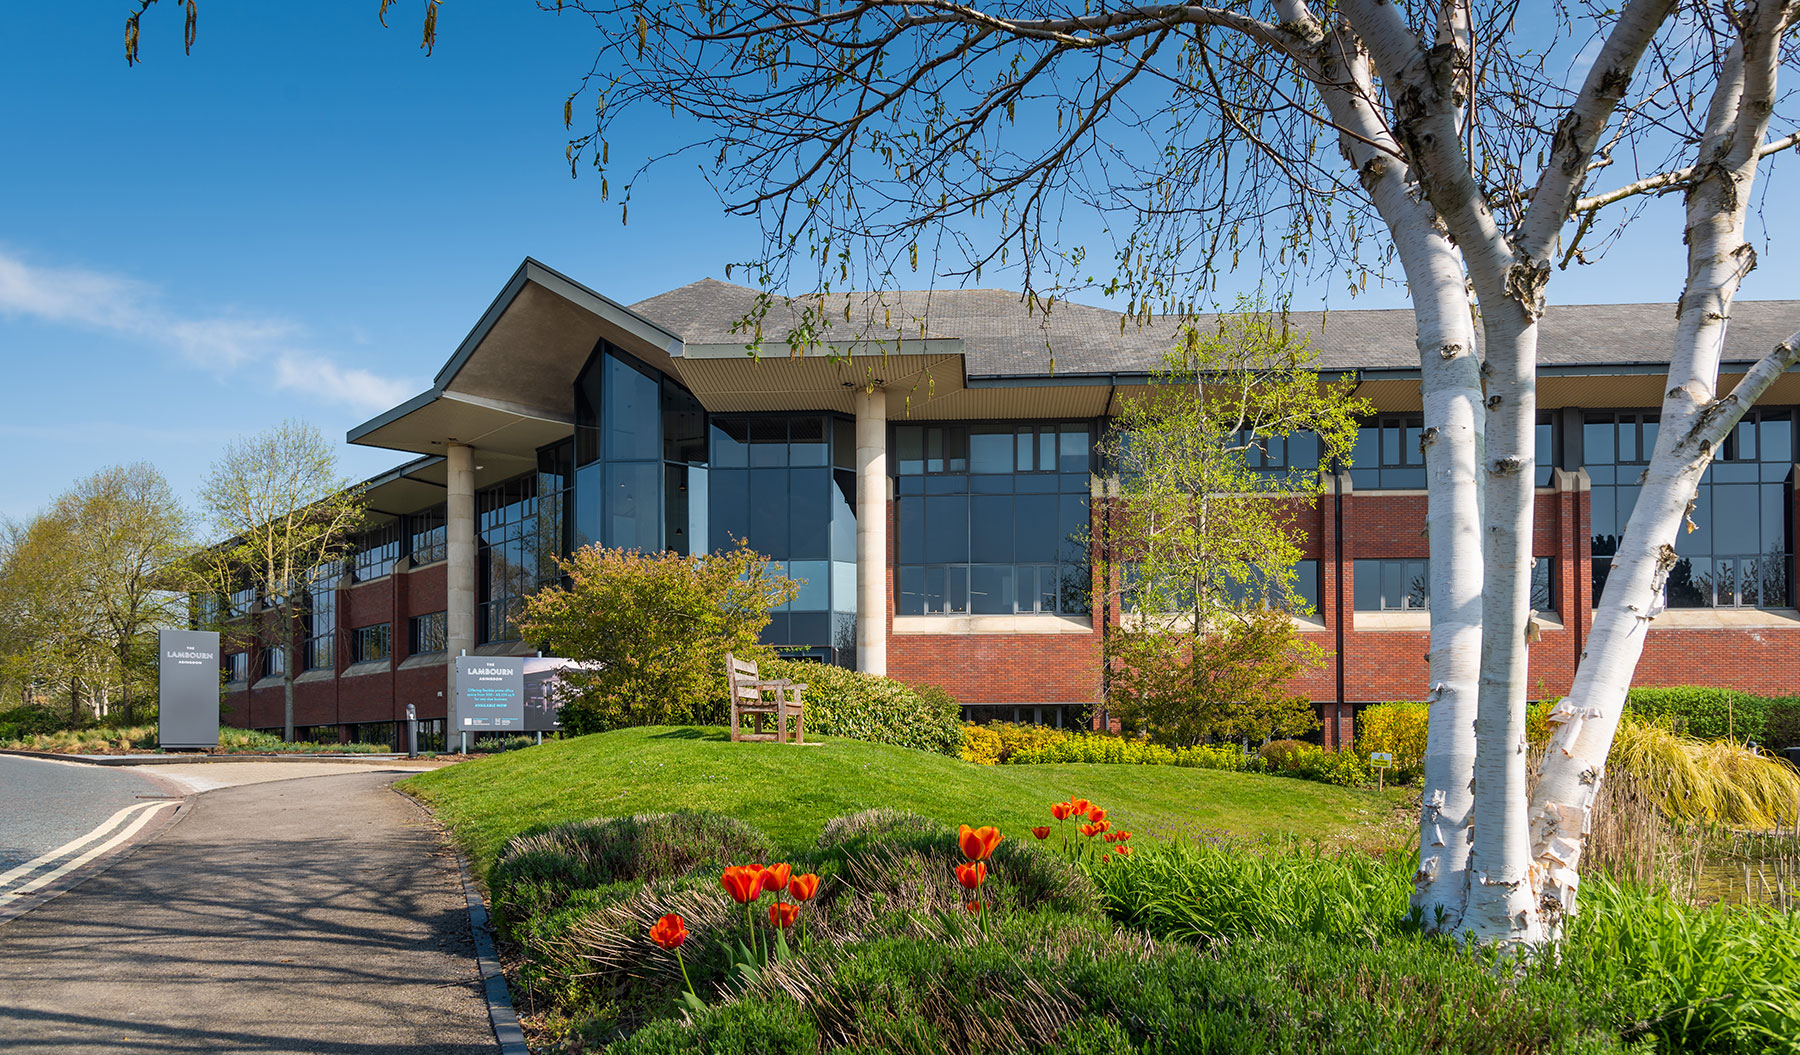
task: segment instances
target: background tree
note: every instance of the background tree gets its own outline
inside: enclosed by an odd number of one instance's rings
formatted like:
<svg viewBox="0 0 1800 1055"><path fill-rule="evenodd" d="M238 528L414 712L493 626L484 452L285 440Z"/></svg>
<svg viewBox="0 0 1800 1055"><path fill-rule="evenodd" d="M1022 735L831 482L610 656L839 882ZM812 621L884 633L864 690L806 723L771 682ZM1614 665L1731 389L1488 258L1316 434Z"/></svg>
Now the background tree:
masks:
<svg viewBox="0 0 1800 1055"><path fill-rule="evenodd" d="M98 637L116 662L123 723L135 724L133 682L156 674L147 664L156 630L187 625L187 596L181 570L191 552L189 515L159 470L143 462L107 468L81 481L58 500L51 515L70 523L76 544L75 593L93 617Z"/></svg>
<svg viewBox="0 0 1800 1055"><path fill-rule="evenodd" d="M1127 399L1104 450L1121 483L1104 525L1107 557L1126 563L1130 608L1107 643L1110 706L1120 718L1171 744L1192 744L1212 738L1265 740L1277 733L1297 736L1315 725L1310 704L1292 691L1291 679L1321 662L1322 652L1296 635L1287 611L1303 612L1307 603L1294 589L1295 567L1303 555L1297 513L1317 502L1329 467L1347 458L1356 438L1358 415L1372 413L1372 405L1353 397L1354 382L1320 383L1311 341L1271 313L1248 310L1216 318L1207 329L1187 327L1145 396ZM1313 468L1288 471L1290 461Z"/></svg>
<svg viewBox="0 0 1800 1055"><path fill-rule="evenodd" d="M1031 310L1094 280L1091 247L1062 236L1064 217L1097 211L1114 273L1098 285L1127 300L1127 316L1189 312L1245 254L1269 276L1402 277L1413 299L1422 376L1431 571L1430 718L1415 903L1431 926L1509 945L1543 942L1571 910L1589 812L1647 623L1660 609L1677 527L1718 442L1777 376L1800 360L1800 334L1768 352L1729 395L1718 395L1718 366L1733 297L1756 257L1745 238L1761 159L1800 142L1776 77L1791 62L1796 0L1634 0L1523 12L1516 0L1344 0L1316 9L1304 0L1082 7L1041 0L973 4L871 0L814 6L720 0L699 5L554 1L594 22L599 56L563 105L565 123L591 110L594 124L568 147L572 172L586 160L606 174L621 116L643 106L697 117L709 131L696 146L729 208L764 220L767 248L750 273L766 287L815 287L769 320L798 348L831 342L833 285L892 287L923 260L931 276L970 277L1011 264ZM1656 448L1533 801L1528 799L1523 744L1538 334L1554 269L1593 262L1646 194L1684 193L1688 268ZM425 0L425 44L435 37L437 3ZM127 56L136 58L136 14L127 24Z"/></svg>
<svg viewBox="0 0 1800 1055"><path fill-rule="evenodd" d="M365 501L361 488L339 473L335 452L314 426L289 420L274 428L233 442L212 466L199 495L216 541L196 557L194 571L200 588L226 598L247 587L253 599L248 614L225 610L222 632L242 642L260 642L283 650L284 739L293 740L294 682L299 663L294 648L310 575L317 566L346 557L365 518Z"/></svg>
<svg viewBox="0 0 1800 1055"><path fill-rule="evenodd" d="M773 609L795 597L800 583L772 573L770 561L740 541L734 550L691 556L588 546L560 563L569 585L548 585L527 599L520 625L524 637L550 653L592 664L561 675L575 693L563 706L560 719L566 731L578 735L628 725L718 723L724 699L724 656L728 652L750 661L768 661L774 654L757 640Z"/></svg>
<svg viewBox="0 0 1800 1055"><path fill-rule="evenodd" d="M47 511L24 523L6 523L0 559L0 669L24 706L66 706L66 723L71 727L80 727L104 697L103 674L111 674L111 661L102 644L101 621L81 593L80 540L70 519Z"/></svg>

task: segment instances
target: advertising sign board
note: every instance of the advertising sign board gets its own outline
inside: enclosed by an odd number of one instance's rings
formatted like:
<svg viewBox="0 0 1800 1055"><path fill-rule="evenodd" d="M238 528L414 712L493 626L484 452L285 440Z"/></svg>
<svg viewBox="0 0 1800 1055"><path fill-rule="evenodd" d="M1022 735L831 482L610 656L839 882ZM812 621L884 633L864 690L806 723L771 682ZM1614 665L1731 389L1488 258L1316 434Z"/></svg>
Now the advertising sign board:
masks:
<svg viewBox="0 0 1800 1055"><path fill-rule="evenodd" d="M557 657L525 658L525 732L554 732L561 728L559 713L570 685L562 676L569 670L590 667L590 663Z"/></svg>
<svg viewBox="0 0 1800 1055"><path fill-rule="evenodd" d="M212 748L218 746L220 717L220 636L215 631L163 630L158 633L159 675L159 744L165 748Z"/></svg>
<svg viewBox="0 0 1800 1055"><path fill-rule="evenodd" d="M524 659L516 657L459 656L455 659L456 667L454 728L462 732L495 731L522 732L525 727Z"/></svg>

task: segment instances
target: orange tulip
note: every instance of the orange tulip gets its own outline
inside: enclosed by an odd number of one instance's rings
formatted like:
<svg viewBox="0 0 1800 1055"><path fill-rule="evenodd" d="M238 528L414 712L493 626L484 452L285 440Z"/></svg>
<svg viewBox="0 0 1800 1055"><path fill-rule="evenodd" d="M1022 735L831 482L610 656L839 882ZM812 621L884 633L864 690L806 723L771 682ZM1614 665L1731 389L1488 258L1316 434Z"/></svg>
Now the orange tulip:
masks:
<svg viewBox="0 0 1800 1055"><path fill-rule="evenodd" d="M1073 814L1073 805L1068 802L1053 803L1050 808L1053 818L1060 821L1065 820Z"/></svg>
<svg viewBox="0 0 1800 1055"><path fill-rule="evenodd" d="M739 904L747 904L760 896L763 870L761 865L738 865L729 867L722 874L722 886Z"/></svg>
<svg viewBox="0 0 1800 1055"><path fill-rule="evenodd" d="M688 934L681 916L676 914L668 914L663 916L649 929L648 936L656 944L666 950L676 950L686 939Z"/></svg>
<svg viewBox="0 0 1800 1055"><path fill-rule="evenodd" d="M1083 824L1078 827L1078 832L1084 836L1091 837L1099 833L1100 829L1091 824Z"/></svg>
<svg viewBox="0 0 1800 1055"><path fill-rule="evenodd" d="M1072 814L1085 814L1089 812L1091 805L1088 800L1082 799L1075 799L1070 802Z"/></svg>
<svg viewBox="0 0 1800 1055"><path fill-rule="evenodd" d="M987 869L985 862L976 862L957 865L955 869L959 883L965 888L971 890L977 889L984 881Z"/></svg>
<svg viewBox="0 0 1800 1055"><path fill-rule="evenodd" d="M978 914L981 910L983 904L979 901L970 901L965 905L966 911L972 914Z"/></svg>
<svg viewBox="0 0 1800 1055"><path fill-rule="evenodd" d="M1088 811L1089 820L1094 823L1098 823L1106 821L1107 811L1101 808L1095 807Z"/></svg>
<svg viewBox="0 0 1800 1055"><path fill-rule="evenodd" d="M1111 827L1111 821L1103 820L1096 821L1091 824L1096 833L1102 833L1108 831Z"/></svg>
<svg viewBox="0 0 1800 1055"><path fill-rule="evenodd" d="M788 885L788 893L797 901L804 902L812 899L818 888L820 877L815 874L808 873L793 877Z"/></svg>
<svg viewBox="0 0 1800 1055"><path fill-rule="evenodd" d="M778 894L786 890L789 884L791 873L791 867L786 862L764 868L761 877L761 891L772 891Z"/></svg>
<svg viewBox="0 0 1800 1055"><path fill-rule="evenodd" d="M1037 839L1042 840L1047 839L1051 831L1050 827L1044 826L1031 828L1033 834Z"/></svg>
<svg viewBox="0 0 1800 1055"><path fill-rule="evenodd" d="M1129 856L1133 852L1131 847L1127 845L1117 845L1112 848L1114 853L1121 856Z"/></svg>
<svg viewBox="0 0 1800 1055"><path fill-rule="evenodd" d="M990 825L975 829L964 823L959 830L959 844L962 852L970 861L981 861L990 857L997 845L1003 838L999 831Z"/></svg>
<svg viewBox="0 0 1800 1055"><path fill-rule="evenodd" d="M785 929L793 924L798 914L798 906L791 903L778 902L770 905L769 914L771 923L778 928Z"/></svg>
<svg viewBox="0 0 1800 1055"><path fill-rule="evenodd" d="M1116 843L1123 842L1131 838L1132 833L1129 831L1114 831L1105 833L1104 838L1108 843Z"/></svg>

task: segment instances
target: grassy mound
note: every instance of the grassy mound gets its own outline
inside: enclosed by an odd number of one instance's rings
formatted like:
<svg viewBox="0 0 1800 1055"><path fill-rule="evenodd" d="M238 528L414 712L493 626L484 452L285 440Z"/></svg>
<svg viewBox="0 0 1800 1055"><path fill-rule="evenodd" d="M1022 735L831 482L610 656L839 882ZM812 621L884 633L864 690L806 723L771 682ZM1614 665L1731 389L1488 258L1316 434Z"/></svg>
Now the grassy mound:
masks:
<svg viewBox="0 0 1800 1055"><path fill-rule="evenodd" d="M826 739L821 747L730 742L722 730L655 727L613 731L546 744L409 778L403 786L432 804L485 874L505 844L515 836L568 822L664 811L711 811L751 823L785 849L809 847L830 819L879 806L914 813L948 827L965 822L993 823L1015 839L1030 839L1029 827L1052 823L1047 804L1074 795L1107 802L1116 823L1152 840L1177 835L1286 833L1340 842L1387 836L1384 827L1398 796L1238 773L1166 767L1064 764L1000 767L977 766L943 755L851 740Z"/></svg>

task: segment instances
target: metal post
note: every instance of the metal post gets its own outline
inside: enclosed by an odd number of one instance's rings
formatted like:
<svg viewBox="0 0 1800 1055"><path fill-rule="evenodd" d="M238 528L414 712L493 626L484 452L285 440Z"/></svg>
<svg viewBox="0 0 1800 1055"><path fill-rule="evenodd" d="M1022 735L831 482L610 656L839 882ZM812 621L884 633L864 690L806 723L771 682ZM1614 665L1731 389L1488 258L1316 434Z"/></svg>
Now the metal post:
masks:
<svg viewBox="0 0 1800 1055"><path fill-rule="evenodd" d="M414 704L409 703L406 707L408 758L417 758L419 754L418 747L418 724L416 714L416 708Z"/></svg>

